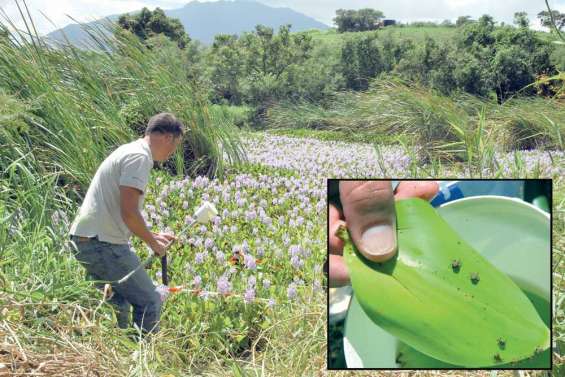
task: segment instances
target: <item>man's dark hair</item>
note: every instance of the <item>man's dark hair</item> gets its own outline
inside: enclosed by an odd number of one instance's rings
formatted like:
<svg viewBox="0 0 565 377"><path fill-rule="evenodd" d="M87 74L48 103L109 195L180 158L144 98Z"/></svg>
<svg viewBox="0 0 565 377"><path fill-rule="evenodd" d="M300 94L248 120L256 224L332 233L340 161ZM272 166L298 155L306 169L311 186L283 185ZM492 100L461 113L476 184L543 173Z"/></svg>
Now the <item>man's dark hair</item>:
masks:
<svg viewBox="0 0 565 377"><path fill-rule="evenodd" d="M163 134L168 133L173 134L175 138L184 134L185 128L182 122L176 118L173 114L164 112L155 115L150 118L146 129L145 134L148 135L155 132Z"/></svg>

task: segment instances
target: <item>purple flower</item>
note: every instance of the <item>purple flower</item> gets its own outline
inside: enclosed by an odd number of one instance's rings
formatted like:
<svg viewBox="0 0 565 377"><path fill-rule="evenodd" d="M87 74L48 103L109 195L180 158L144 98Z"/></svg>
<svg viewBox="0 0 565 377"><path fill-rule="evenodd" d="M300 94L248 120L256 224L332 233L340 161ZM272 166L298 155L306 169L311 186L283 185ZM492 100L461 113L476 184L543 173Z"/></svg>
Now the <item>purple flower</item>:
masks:
<svg viewBox="0 0 565 377"><path fill-rule="evenodd" d="M232 233L236 233L238 229L236 225L232 225L230 229L230 230Z"/></svg>
<svg viewBox="0 0 565 377"><path fill-rule="evenodd" d="M262 283L264 288L267 289L269 289L271 285L271 284L270 280L267 279L263 279Z"/></svg>
<svg viewBox="0 0 565 377"><path fill-rule="evenodd" d="M195 264L202 264L204 261L204 253L200 252L199 252L195 254Z"/></svg>
<svg viewBox="0 0 565 377"><path fill-rule="evenodd" d="M201 286L202 280L200 276L198 275L196 275L193 279L193 285L195 288L199 288Z"/></svg>
<svg viewBox="0 0 565 377"><path fill-rule="evenodd" d="M297 256L293 256L291 259L291 263L294 268L297 269L301 268L303 266L304 262Z"/></svg>
<svg viewBox="0 0 565 377"><path fill-rule="evenodd" d="M297 287L295 283L294 282L290 284L287 289L287 297L291 300L295 299L297 295Z"/></svg>
<svg viewBox="0 0 565 377"><path fill-rule="evenodd" d="M230 292L231 290L231 285L228 280L228 278L224 275L220 277L217 282L217 289L219 293L224 295Z"/></svg>
<svg viewBox="0 0 565 377"><path fill-rule="evenodd" d="M184 210L188 209L189 205L190 204L186 201L183 201L182 206L182 207Z"/></svg>
<svg viewBox="0 0 565 377"><path fill-rule="evenodd" d="M298 256L300 253L301 249L299 245L291 245L289 249L289 253L291 256L292 257Z"/></svg>
<svg viewBox="0 0 565 377"><path fill-rule="evenodd" d="M223 264L225 261L225 256L221 251L217 251L215 255L217 263L219 264Z"/></svg>
<svg viewBox="0 0 565 377"><path fill-rule="evenodd" d="M215 226L219 226L221 222L221 218L219 216L215 216L213 222L213 223Z"/></svg>
<svg viewBox="0 0 565 377"><path fill-rule="evenodd" d="M249 303L248 304L254 301L255 297L255 292L254 288L248 288L245 293L244 298L245 303Z"/></svg>
<svg viewBox="0 0 565 377"><path fill-rule="evenodd" d="M256 262L254 257L248 254L245 254L244 259L244 263L247 269L254 270L256 269Z"/></svg>
<svg viewBox="0 0 565 377"><path fill-rule="evenodd" d="M213 239L207 238L204 243L204 247L207 249L209 249L213 247L214 243Z"/></svg>
<svg viewBox="0 0 565 377"><path fill-rule="evenodd" d="M250 221L254 220L257 216L255 211L251 210L246 212L246 218L245 216L246 221Z"/></svg>
<svg viewBox="0 0 565 377"><path fill-rule="evenodd" d="M267 305L270 309L271 308L276 304L276 301L272 298L271 297L268 301Z"/></svg>

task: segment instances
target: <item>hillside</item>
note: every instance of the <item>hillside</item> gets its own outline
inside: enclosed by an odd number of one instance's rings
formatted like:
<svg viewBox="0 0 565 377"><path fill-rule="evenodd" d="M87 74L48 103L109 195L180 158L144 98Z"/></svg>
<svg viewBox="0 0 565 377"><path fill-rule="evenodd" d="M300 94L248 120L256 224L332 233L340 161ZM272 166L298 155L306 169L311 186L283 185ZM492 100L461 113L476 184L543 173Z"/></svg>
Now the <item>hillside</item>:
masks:
<svg viewBox="0 0 565 377"><path fill-rule="evenodd" d="M328 26L312 18L288 8L276 8L248 0L203 2L194 1L186 4L183 8L164 10L165 14L170 17L178 18L191 38L206 44L211 44L216 34L224 33L229 34L240 34L246 31L252 31L258 23L277 29L282 25L291 24L293 31L301 31L313 29L325 30ZM72 24L48 34L47 37L52 40L61 42L65 40L61 31L65 34L71 43L75 45L81 45L88 39L86 34L78 24ZM90 26L95 26L104 22L103 19L86 24ZM112 15L105 18L111 21L116 21L120 15Z"/></svg>
<svg viewBox="0 0 565 377"><path fill-rule="evenodd" d="M439 26L437 27L415 27L411 26L405 27L393 26L384 28L378 31L380 33L389 33L396 37L413 40L417 42L422 41L427 36L435 39L439 41L443 41L451 38L455 35L457 28ZM325 30L312 30L307 33L312 36L315 41L319 41L325 43L340 43L347 38L374 33L374 31L338 33L336 28Z"/></svg>

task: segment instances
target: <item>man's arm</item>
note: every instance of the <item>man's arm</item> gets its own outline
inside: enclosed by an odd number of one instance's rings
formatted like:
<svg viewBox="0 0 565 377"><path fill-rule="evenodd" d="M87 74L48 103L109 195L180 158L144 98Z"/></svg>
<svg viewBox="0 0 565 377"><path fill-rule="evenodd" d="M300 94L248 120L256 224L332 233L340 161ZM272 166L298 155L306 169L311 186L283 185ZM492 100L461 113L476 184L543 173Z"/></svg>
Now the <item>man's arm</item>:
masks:
<svg viewBox="0 0 565 377"><path fill-rule="evenodd" d="M145 242L153 251L159 255L164 255L164 247L158 241L153 234L148 228L139 210L138 204L142 192L136 188L125 186L120 186L120 197L121 215L124 222L131 231L134 234ZM163 250L162 254L159 252Z"/></svg>

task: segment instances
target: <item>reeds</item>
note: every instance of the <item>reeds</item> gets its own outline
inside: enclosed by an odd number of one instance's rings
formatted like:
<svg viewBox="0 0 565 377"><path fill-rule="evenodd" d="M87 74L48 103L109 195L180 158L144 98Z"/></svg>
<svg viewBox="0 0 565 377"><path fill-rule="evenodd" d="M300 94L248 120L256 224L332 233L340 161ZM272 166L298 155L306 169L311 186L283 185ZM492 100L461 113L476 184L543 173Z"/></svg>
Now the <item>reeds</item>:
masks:
<svg viewBox="0 0 565 377"><path fill-rule="evenodd" d="M306 102L278 104L268 111L269 122L276 128L304 128L365 134L369 137L390 136L403 136L436 157L474 162L490 150L506 151L539 148L562 150L565 130L565 107L558 99L535 98L514 98L501 105L469 95L462 94L446 97L420 86L395 79L382 79L374 82L369 91L362 93L343 92L328 103L320 105Z"/></svg>

